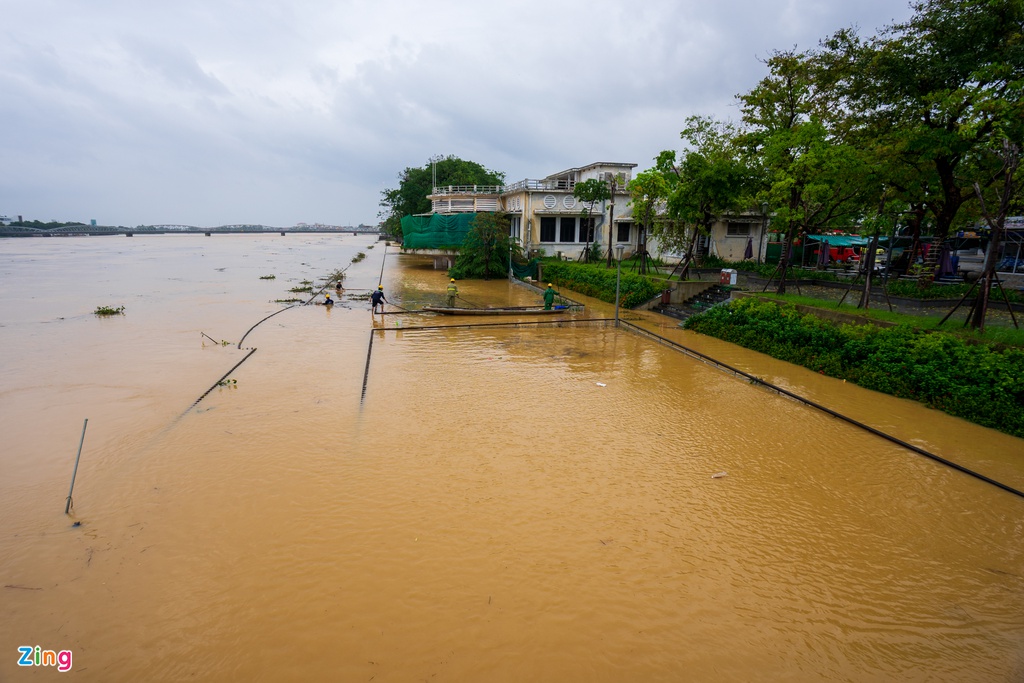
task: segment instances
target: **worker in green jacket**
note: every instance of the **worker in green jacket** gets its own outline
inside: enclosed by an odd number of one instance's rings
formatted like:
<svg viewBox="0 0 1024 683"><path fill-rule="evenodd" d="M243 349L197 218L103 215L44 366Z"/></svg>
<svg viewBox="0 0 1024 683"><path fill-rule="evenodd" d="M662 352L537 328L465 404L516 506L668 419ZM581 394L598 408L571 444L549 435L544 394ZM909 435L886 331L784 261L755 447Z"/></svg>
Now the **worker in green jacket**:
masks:
<svg viewBox="0 0 1024 683"><path fill-rule="evenodd" d="M553 284L549 283L547 288L543 294L544 306L544 310L551 310L555 299L555 297L558 293L553 289Z"/></svg>
<svg viewBox="0 0 1024 683"><path fill-rule="evenodd" d="M449 283L447 287L447 305L450 309L455 307L455 300L458 295L458 289L455 283L455 279L451 278Z"/></svg>

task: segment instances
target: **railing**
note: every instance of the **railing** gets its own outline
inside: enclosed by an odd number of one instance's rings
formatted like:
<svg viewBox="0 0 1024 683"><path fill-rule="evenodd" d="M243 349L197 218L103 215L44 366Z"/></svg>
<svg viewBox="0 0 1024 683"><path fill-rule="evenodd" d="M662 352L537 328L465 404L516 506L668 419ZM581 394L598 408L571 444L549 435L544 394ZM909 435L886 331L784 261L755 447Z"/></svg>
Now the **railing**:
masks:
<svg viewBox="0 0 1024 683"><path fill-rule="evenodd" d="M526 179L512 184L503 186L493 185L458 185L436 186L432 188L432 196L488 194L503 194L525 190L540 191L569 191L573 189L576 181L566 180L538 180Z"/></svg>
<svg viewBox="0 0 1024 683"><path fill-rule="evenodd" d="M437 186L433 187L432 195L439 196L455 195L478 194L499 194L503 191L503 186L497 185L449 185L447 186Z"/></svg>
<svg viewBox="0 0 1024 683"><path fill-rule="evenodd" d="M537 180L525 179L504 187L502 193L508 193L526 190L532 190L565 191L573 189L575 182L566 180L559 180L555 181L549 180Z"/></svg>
<svg viewBox="0 0 1024 683"><path fill-rule="evenodd" d="M451 213L486 212L493 212L501 209L500 203L497 197L492 196L490 197L476 197L469 199L436 199L432 201L432 212L444 214Z"/></svg>

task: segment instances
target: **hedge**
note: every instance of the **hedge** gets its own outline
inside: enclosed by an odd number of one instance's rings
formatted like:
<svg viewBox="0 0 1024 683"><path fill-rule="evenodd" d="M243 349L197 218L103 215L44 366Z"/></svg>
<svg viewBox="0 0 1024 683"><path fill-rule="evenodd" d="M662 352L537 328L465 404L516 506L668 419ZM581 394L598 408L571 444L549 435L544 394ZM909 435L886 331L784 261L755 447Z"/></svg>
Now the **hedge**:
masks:
<svg viewBox="0 0 1024 683"><path fill-rule="evenodd" d="M577 292L614 304L616 287L616 269L607 269L603 266L580 263L555 261L543 263L543 275L545 282L554 282ZM661 293L661 285L650 278L632 273L622 273L620 287L620 306L627 308L632 308L648 301Z"/></svg>
<svg viewBox="0 0 1024 683"><path fill-rule="evenodd" d="M794 307L754 298L744 298L691 317L683 324L687 329L728 341L819 372L898 397L912 399L955 416L1020 437L1024 437L1024 350L968 343L954 336L938 332L923 332L906 325L884 328L867 325L834 324L811 315L800 314Z"/></svg>

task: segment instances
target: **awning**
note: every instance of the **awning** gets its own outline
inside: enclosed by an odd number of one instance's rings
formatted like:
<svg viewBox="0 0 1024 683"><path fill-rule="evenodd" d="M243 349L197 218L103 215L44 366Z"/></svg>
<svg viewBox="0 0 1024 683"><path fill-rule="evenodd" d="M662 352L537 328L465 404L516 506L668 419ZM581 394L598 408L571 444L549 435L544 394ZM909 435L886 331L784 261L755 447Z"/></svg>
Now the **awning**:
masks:
<svg viewBox="0 0 1024 683"><path fill-rule="evenodd" d="M869 246L871 242L871 238L867 237L843 235L807 235L808 242L815 242L819 243L827 241L831 247ZM879 235L878 244L884 244L888 242L888 237Z"/></svg>

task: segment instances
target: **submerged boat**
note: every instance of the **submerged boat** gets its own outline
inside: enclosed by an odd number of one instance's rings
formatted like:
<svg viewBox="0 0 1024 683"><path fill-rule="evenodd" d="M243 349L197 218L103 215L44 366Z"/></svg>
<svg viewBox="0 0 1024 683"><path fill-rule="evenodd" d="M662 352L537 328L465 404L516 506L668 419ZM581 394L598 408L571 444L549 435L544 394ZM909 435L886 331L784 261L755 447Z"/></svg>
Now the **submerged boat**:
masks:
<svg viewBox="0 0 1024 683"><path fill-rule="evenodd" d="M522 315L545 314L565 313L582 307L561 305L548 309L537 306L511 307L493 307L469 308L453 307L425 306L420 310L450 315Z"/></svg>

